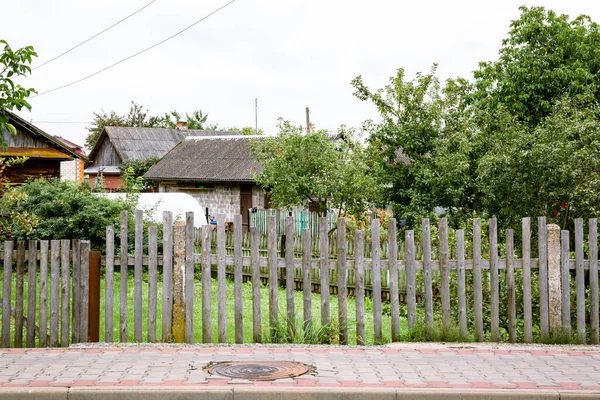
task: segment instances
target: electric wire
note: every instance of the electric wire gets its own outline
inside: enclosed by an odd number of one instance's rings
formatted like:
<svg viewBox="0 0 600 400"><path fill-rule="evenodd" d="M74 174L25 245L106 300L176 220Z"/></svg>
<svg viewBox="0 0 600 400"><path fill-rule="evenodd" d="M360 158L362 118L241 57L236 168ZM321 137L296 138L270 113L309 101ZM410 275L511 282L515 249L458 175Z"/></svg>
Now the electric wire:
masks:
<svg viewBox="0 0 600 400"><path fill-rule="evenodd" d="M86 43L106 32L115 27L121 23L137 14L158 0L152 0L141 8L110 26L103 30L80 43L73 47L67 50L53 58L31 69L35 70L42 67L54 61L76 49Z"/></svg>
<svg viewBox="0 0 600 400"><path fill-rule="evenodd" d="M132 55L122 59L104 68L84 77L72 82L40 93L34 96L29 97L29 99L33 99L43 95L57 91L71 86L86 80L95 76L124 62L129 60L150 50L168 41L181 34L225 8L235 2L237 0L232 0L201 18L190 25L163 40L152 45Z"/></svg>

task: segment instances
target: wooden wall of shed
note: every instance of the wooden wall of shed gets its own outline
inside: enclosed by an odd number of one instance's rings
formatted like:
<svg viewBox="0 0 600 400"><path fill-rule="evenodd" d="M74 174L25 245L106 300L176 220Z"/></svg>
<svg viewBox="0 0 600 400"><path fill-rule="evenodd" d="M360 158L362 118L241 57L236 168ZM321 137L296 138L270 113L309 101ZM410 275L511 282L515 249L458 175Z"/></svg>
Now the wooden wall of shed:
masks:
<svg viewBox="0 0 600 400"><path fill-rule="evenodd" d="M121 165L122 161L115 149L107 135L104 139L93 162L93 166L116 166Z"/></svg>
<svg viewBox="0 0 600 400"><path fill-rule="evenodd" d="M11 134L5 130L2 133L3 139L8 143L8 147L18 147L41 148L50 148L51 146L46 142L42 141L31 134L30 132L22 130L17 127L18 134L16 136Z"/></svg>
<svg viewBox="0 0 600 400"><path fill-rule="evenodd" d="M60 160L44 159L29 159L24 164L14 165L5 169L1 177L7 179L10 184L22 184L28 180L43 177L47 178L54 177L60 177Z"/></svg>

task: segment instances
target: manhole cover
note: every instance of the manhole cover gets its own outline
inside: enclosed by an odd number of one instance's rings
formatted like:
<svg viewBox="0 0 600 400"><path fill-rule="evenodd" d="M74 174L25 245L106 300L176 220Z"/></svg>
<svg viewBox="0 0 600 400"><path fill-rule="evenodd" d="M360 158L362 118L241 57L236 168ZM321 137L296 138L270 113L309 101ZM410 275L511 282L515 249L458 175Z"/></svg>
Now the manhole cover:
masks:
<svg viewBox="0 0 600 400"><path fill-rule="evenodd" d="M301 363L282 361L250 361L248 362L225 362L216 364L209 367L208 372L213 375L217 375L230 378L251 380L266 381L287 378L291 378L302 375L309 372L309 367Z"/></svg>

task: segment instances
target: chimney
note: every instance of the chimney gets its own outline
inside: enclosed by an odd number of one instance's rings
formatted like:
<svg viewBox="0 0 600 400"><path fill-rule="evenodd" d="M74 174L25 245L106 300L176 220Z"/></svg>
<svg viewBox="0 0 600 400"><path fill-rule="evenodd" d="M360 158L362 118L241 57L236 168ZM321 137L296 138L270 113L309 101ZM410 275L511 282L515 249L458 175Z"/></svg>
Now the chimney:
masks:
<svg viewBox="0 0 600 400"><path fill-rule="evenodd" d="M182 131L187 131L188 129L187 122L183 121L177 121L176 124L176 129Z"/></svg>

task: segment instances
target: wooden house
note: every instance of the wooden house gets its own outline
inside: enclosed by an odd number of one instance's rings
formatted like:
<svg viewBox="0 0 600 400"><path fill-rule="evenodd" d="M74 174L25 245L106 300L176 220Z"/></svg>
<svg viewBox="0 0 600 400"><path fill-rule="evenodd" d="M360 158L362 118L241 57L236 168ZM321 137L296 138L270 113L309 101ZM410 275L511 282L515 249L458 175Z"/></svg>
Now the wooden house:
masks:
<svg viewBox="0 0 600 400"><path fill-rule="evenodd" d="M152 158L161 158L177 145L184 138L189 135L200 136L214 135L216 131L196 130L187 130L186 125L181 125L176 129L125 127L105 127L88 157L89 161L84 172L89 179L90 185L95 186L97 177L102 174L102 182L105 189L113 190L123 188L124 184L119 167L122 163L132 160L146 160ZM219 132L219 134L231 134L228 132Z"/></svg>
<svg viewBox="0 0 600 400"><path fill-rule="evenodd" d="M5 111L9 116L9 122L17 129L17 135L13 135L6 130L2 132L3 138L9 146L6 150L0 148L0 157L29 157L25 163L15 165L5 168L2 172L2 177L12 185L22 184L28 180L43 177L60 177L61 162L71 160L85 160L85 155L80 154L74 150L62 141L47 133L13 113Z"/></svg>
<svg viewBox="0 0 600 400"><path fill-rule="evenodd" d="M234 214L242 214L242 222L245 232L248 228L249 220L248 213L253 207L266 208L264 191L255 183L254 174L262 168L254 159L250 151L250 140L262 140L260 136L219 135L215 136L188 136L168 153L144 175L145 179L159 183L159 192L183 192L192 195L206 211L207 217L224 214L227 222L232 222Z"/></svg>

